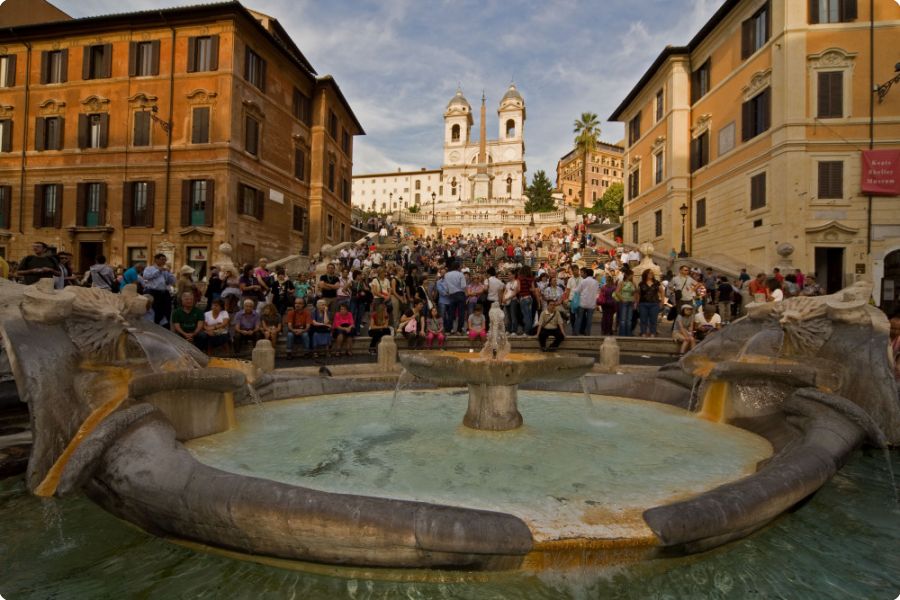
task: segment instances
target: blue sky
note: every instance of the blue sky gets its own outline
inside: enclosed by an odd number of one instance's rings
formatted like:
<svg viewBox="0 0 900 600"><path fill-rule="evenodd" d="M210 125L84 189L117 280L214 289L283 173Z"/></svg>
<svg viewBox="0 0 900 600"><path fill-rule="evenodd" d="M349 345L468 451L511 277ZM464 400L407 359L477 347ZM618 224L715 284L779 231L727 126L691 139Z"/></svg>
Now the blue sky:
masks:
<svg viewBox="0 0 900 600"><path fill-rule="evenodd" d="M459 83L476 110L483 89L487 97L489 139L497 136L496 107L509 82L514 79L525 99L527 110L525 133L529 182L535 171L543 168L554 182L556 161L572 148L572 122L584 111L597 112L602 122L602 140L613 142L622 139L623 125L605 121L665 45L685 44L721 4L723 0L294 0L242 0L244 5L277 18L320 74L333 74L368 134L355 143L354 173L441 166L442 112ZM196 3L189 0L51 0L57 7L76 17Z"/></svg>

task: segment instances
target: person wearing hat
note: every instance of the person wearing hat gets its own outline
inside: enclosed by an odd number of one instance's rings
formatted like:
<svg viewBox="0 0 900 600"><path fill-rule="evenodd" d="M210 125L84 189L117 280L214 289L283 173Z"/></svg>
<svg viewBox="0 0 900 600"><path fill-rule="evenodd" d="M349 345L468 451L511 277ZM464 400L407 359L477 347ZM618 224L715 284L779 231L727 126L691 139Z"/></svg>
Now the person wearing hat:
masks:
<svg viewBox="0 0 900 600"><path fill-rule="evenodd" d="M682 355L691 350L696 344L695 332L694 307L689 304L681 305L678 316L673 325L673 339L677 342L681 342L680 353Z"/></svg>
<svg viewBox="0 0 900 600"><path fill-rule="evenodd" d="M183 265L180 270L178 279L176 283L176 290L175 299L180 307L185 293L193 294L195 306L199 301L201 296L198 288L193 279L195 269L188 265Z"/></svg>

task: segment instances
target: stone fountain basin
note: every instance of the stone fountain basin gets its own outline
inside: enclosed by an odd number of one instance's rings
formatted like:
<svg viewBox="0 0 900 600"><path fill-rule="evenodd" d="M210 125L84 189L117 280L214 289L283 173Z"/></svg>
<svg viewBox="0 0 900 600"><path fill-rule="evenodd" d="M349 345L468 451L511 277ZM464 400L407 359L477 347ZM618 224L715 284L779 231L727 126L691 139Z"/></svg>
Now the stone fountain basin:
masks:
<svg viewBox="0 0 900 600"><path fill-rule="evenodd" d="M566 356L550 353L535 354L523 353L511 353L501 359L486 359L475 353L451 352L399 352L400 362L406 370L417 377L443 385L453 386L464 385L486 385L503 386L514 385L533 380L568 380L579 377L590 371L594 363L594 358Z"/></svg>

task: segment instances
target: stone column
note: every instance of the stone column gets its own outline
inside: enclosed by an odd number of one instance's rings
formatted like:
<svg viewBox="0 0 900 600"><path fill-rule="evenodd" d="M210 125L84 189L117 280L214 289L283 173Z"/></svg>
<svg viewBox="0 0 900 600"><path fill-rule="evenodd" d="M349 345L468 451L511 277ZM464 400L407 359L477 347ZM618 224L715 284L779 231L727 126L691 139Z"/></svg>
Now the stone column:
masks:
<svg viewBox="0 0 900 600"><path fill-rule="evenodd" d="M377 361L379 372L391 372L396 370L397 360L397 347L393 335L385 335L381 340L378 346L378 354Z"/></svg>
<svg viewBox="0 0 900 600"><path fill-rule="evenodd" d="M273 371L275 364L275 351L269 340L259 340L252 352L252 361L255 367L261 372L266 373Z"/></svg>
<svg viewBox="0 0 900 600"><path fill-rule="evenodd" d="M462 423L467 427L475 429L494 431L506 431L521 427L523 419L517 408L517 385L500 385L468 384L469 396L468 408Z"/></svg>
<svg viewBox="0 0 900 600"><path fill-rule="evenodd" d="M602 343L599 354L599 363L602 370L606 372L614 372L619 365L620 357L620 349L614 336L607 336Z"/></svg>

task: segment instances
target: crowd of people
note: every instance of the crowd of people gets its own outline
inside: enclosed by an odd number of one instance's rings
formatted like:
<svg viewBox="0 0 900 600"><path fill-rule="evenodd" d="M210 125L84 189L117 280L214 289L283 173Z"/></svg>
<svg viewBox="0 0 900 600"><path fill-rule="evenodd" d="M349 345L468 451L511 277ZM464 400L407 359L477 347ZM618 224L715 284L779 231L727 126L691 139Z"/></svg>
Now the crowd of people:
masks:
<svg viewBox="0 0 900 600"><path fill-rule="evenodd" d="M146 266L142 263L117 271L101 255L80 278L71 272L68 253L50 254L41 242L17 266L15 276L27 284L52 276L56 287L82 284L115 292L132 283L147 297L147 317L208 352L240 352L262 338L276 345L284 337L288 356L351 355L355 336L368 335L371 354L385 335L403 336L410 348L444 348L449 336L463 336L474 346L482 343L490 326L490 308L496 303L503 311L506 330L510 336L533 336L544 351L559 348L568 336L592 336L597 318L601 335L659 337L661 323L671 322L672 335L683 353L740 314L744 300L777 302L794 295L823 294L814 277L801 272L749 275L744 269L736 279L682 265L676 274L646 268L635 276L642 257L639 251L603 246L581 225L547 235L522 238L465 235L420 239L398 235L394 243L344 247L325 267L325 272L286 273L282 266L269 271L267 259L232 270L213 267L204 282L194 281L194 269L184 265L175 276L162 253Z"/></svg>

